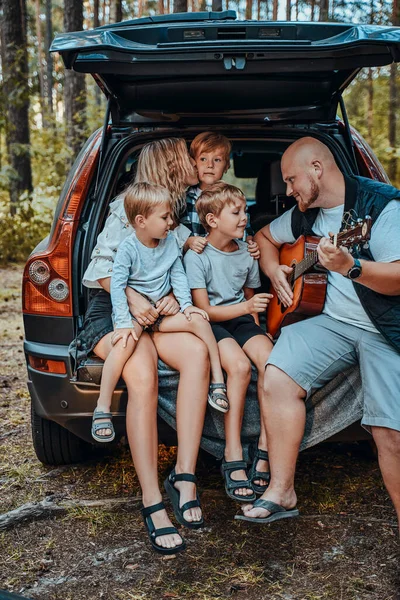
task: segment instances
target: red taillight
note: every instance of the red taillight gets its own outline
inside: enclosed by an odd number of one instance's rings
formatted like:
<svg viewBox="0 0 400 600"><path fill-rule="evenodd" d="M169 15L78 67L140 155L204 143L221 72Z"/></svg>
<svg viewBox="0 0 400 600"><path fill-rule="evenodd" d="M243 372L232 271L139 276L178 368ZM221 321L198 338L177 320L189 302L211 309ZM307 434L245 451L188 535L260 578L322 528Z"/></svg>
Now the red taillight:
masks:
<svg viewBox="0 0 400 600"><path fill-rule="evenodd" d="M39 371L58 374L66 374L66 366L64 361L49 360L44 358L34 357L36 356L29 355L29 363L32 368Z"/></svg>
<svg viewBox="0 0 400 600"><path fill-rule="evenodd" d="M72 309L71 284L72 280L71 265L71 253L80 214L85 199L94 173L99 151L101 136L101 130L95 136L84 154L69 188L51 239L46 250L36 253L29 258L25 266L23 278L23 313L28 314L39 314L51 316L72 316Z"/></svg>

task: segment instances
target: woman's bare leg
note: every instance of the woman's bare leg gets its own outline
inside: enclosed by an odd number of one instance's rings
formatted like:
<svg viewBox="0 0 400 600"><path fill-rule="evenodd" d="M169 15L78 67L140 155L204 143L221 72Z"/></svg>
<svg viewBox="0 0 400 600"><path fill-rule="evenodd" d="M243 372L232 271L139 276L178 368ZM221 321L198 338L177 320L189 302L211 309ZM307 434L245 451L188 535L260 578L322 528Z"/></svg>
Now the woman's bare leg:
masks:
<svg viewBox="0 0 400 600"><path fill-rule="evenodd" d="M177 413L176 420L177 424L178 450L176 468L176 473L195 473L196 464L203 427L207 402L207 395L209 384L210 366L207 347L201 340L189 333L154 333L153 338L158 354L163 361L180 372L177 400ZM181 507L185 502L196 499L196 488L194 484L189 482L176 482L175 486L181 493L180 501ZM185 511L184 516L185 520L194 522L201 520L201 509L196 507Z"/></svg>
<svg viewBox="0 0 400 600"><path fill-rule="evenodd" d="M243 460L243 450L241 440L241 433L246 393L250 381L251 371L251 367L250 362L236 341L230 338L220 340L218 344L221 358L222 366L227 374L227 390L230 403L230 410L224 416L226 442L224 456L225 460L229 462ZM244 480L248 478L244 470L240 470L230 472L230 477L234 480ZM253 495L253 491L248 488L244 487L236 490L234 493L239 496Z"/></svg>
<svg viewBox="0 0 400 600"><path fill-rule="evenodd" d="M145 507L161 502L162 498L158 483L158 471L157 467L158 457L157 413L158 391L157 353L149 335L144 333L137 344L135 351L127 362L122 374L127 386L128 398L126 421L127 434L134 465L142 491L143 503ZM182 538L178 535L169 535L156 538L156 543L163 547L170 548L178 546L182 543ZM111 348L111 333L99 342L95 349L97 355L104 359ZM156 528L169 527L172 525L165 510L153 514L152 518Z"/></svg>
<svg viewBox="0 0 400 600"><path fill-rule="evenodd" d="M206 344L209 353L211 374L211 383L224 383L224 378L217 343L209 322L199 314L192 314L190 322L181 312L175 315L166 317L161 322L159 332L187 332L192 333ZM216 402L225 409L228 405L222 399ZM223 389L215 391L223 392Z"/></svg>

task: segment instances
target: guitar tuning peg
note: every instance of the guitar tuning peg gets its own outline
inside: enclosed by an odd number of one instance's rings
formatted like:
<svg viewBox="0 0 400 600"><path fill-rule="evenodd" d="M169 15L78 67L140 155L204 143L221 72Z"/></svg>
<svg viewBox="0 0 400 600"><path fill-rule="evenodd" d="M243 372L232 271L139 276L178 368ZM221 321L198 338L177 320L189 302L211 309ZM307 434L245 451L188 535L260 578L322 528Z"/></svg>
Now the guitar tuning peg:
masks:
<svg viewBox="0 0 400 600"><path fill-rule="evenodd" d="M369 248L369 242L367 241L363 244L363 248L366 250L370 249Z"/></svg>
<svg viewBox="0 0 400 600"><path fill-rule="evenodd" d="M357 224L359 224L363 223L363 219L359 218L357 220Z"/></svg>

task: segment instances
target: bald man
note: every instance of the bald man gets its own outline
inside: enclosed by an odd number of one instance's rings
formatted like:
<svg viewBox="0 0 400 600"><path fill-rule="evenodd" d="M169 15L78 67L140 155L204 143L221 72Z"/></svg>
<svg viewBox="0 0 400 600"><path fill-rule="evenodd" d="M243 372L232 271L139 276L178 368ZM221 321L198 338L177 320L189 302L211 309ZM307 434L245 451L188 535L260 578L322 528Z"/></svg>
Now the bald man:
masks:
<svg viewBox="0 0 400 600"><path fill-rule="evenodd" d="M290 306L294 297L286 279L291 268L279 264L279 249L283 243L295 241L301 234L322 236L318 249L319 262L328 269L327 297L322 315L284 327L267 363L265 377L265 394L262 415L267 432L271 475L270 485L258 501L243 507L244 514L236 518L264 522L298 516L294 486L295 465L305 426L305 399L332 379L336 374L359 362L363 388L363 426L370 430L377 445L381 472L400 520L400 192L391 186L364 178L343 174L339 169L330 150L318 140L307 136L295 142L287 149L282 158L281 167L288 194L296 199L297 205L257 233L256 239L261 251L260 266L270 279L275 291L285 306ZM350 213L358 219L370 215L373 223L369 248L361 248L359 254L354 255L333 245L327 235L339 232L343 219Z"/></svg>

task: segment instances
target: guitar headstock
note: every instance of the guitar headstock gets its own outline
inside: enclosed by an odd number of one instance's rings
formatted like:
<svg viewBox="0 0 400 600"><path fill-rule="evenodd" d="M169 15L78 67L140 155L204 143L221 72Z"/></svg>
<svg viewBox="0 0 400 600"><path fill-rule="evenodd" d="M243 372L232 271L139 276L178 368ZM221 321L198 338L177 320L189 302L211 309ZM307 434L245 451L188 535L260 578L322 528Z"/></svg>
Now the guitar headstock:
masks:
<svg viewBox="0 0 400 600"><path fill-rule="evenodd" d="M361 243L367 242L370 238L372 225L372 218L368 216L363 219L359 219L352 225L350 227L331 237L332 243L336 246L351 247Z"/></svg>

